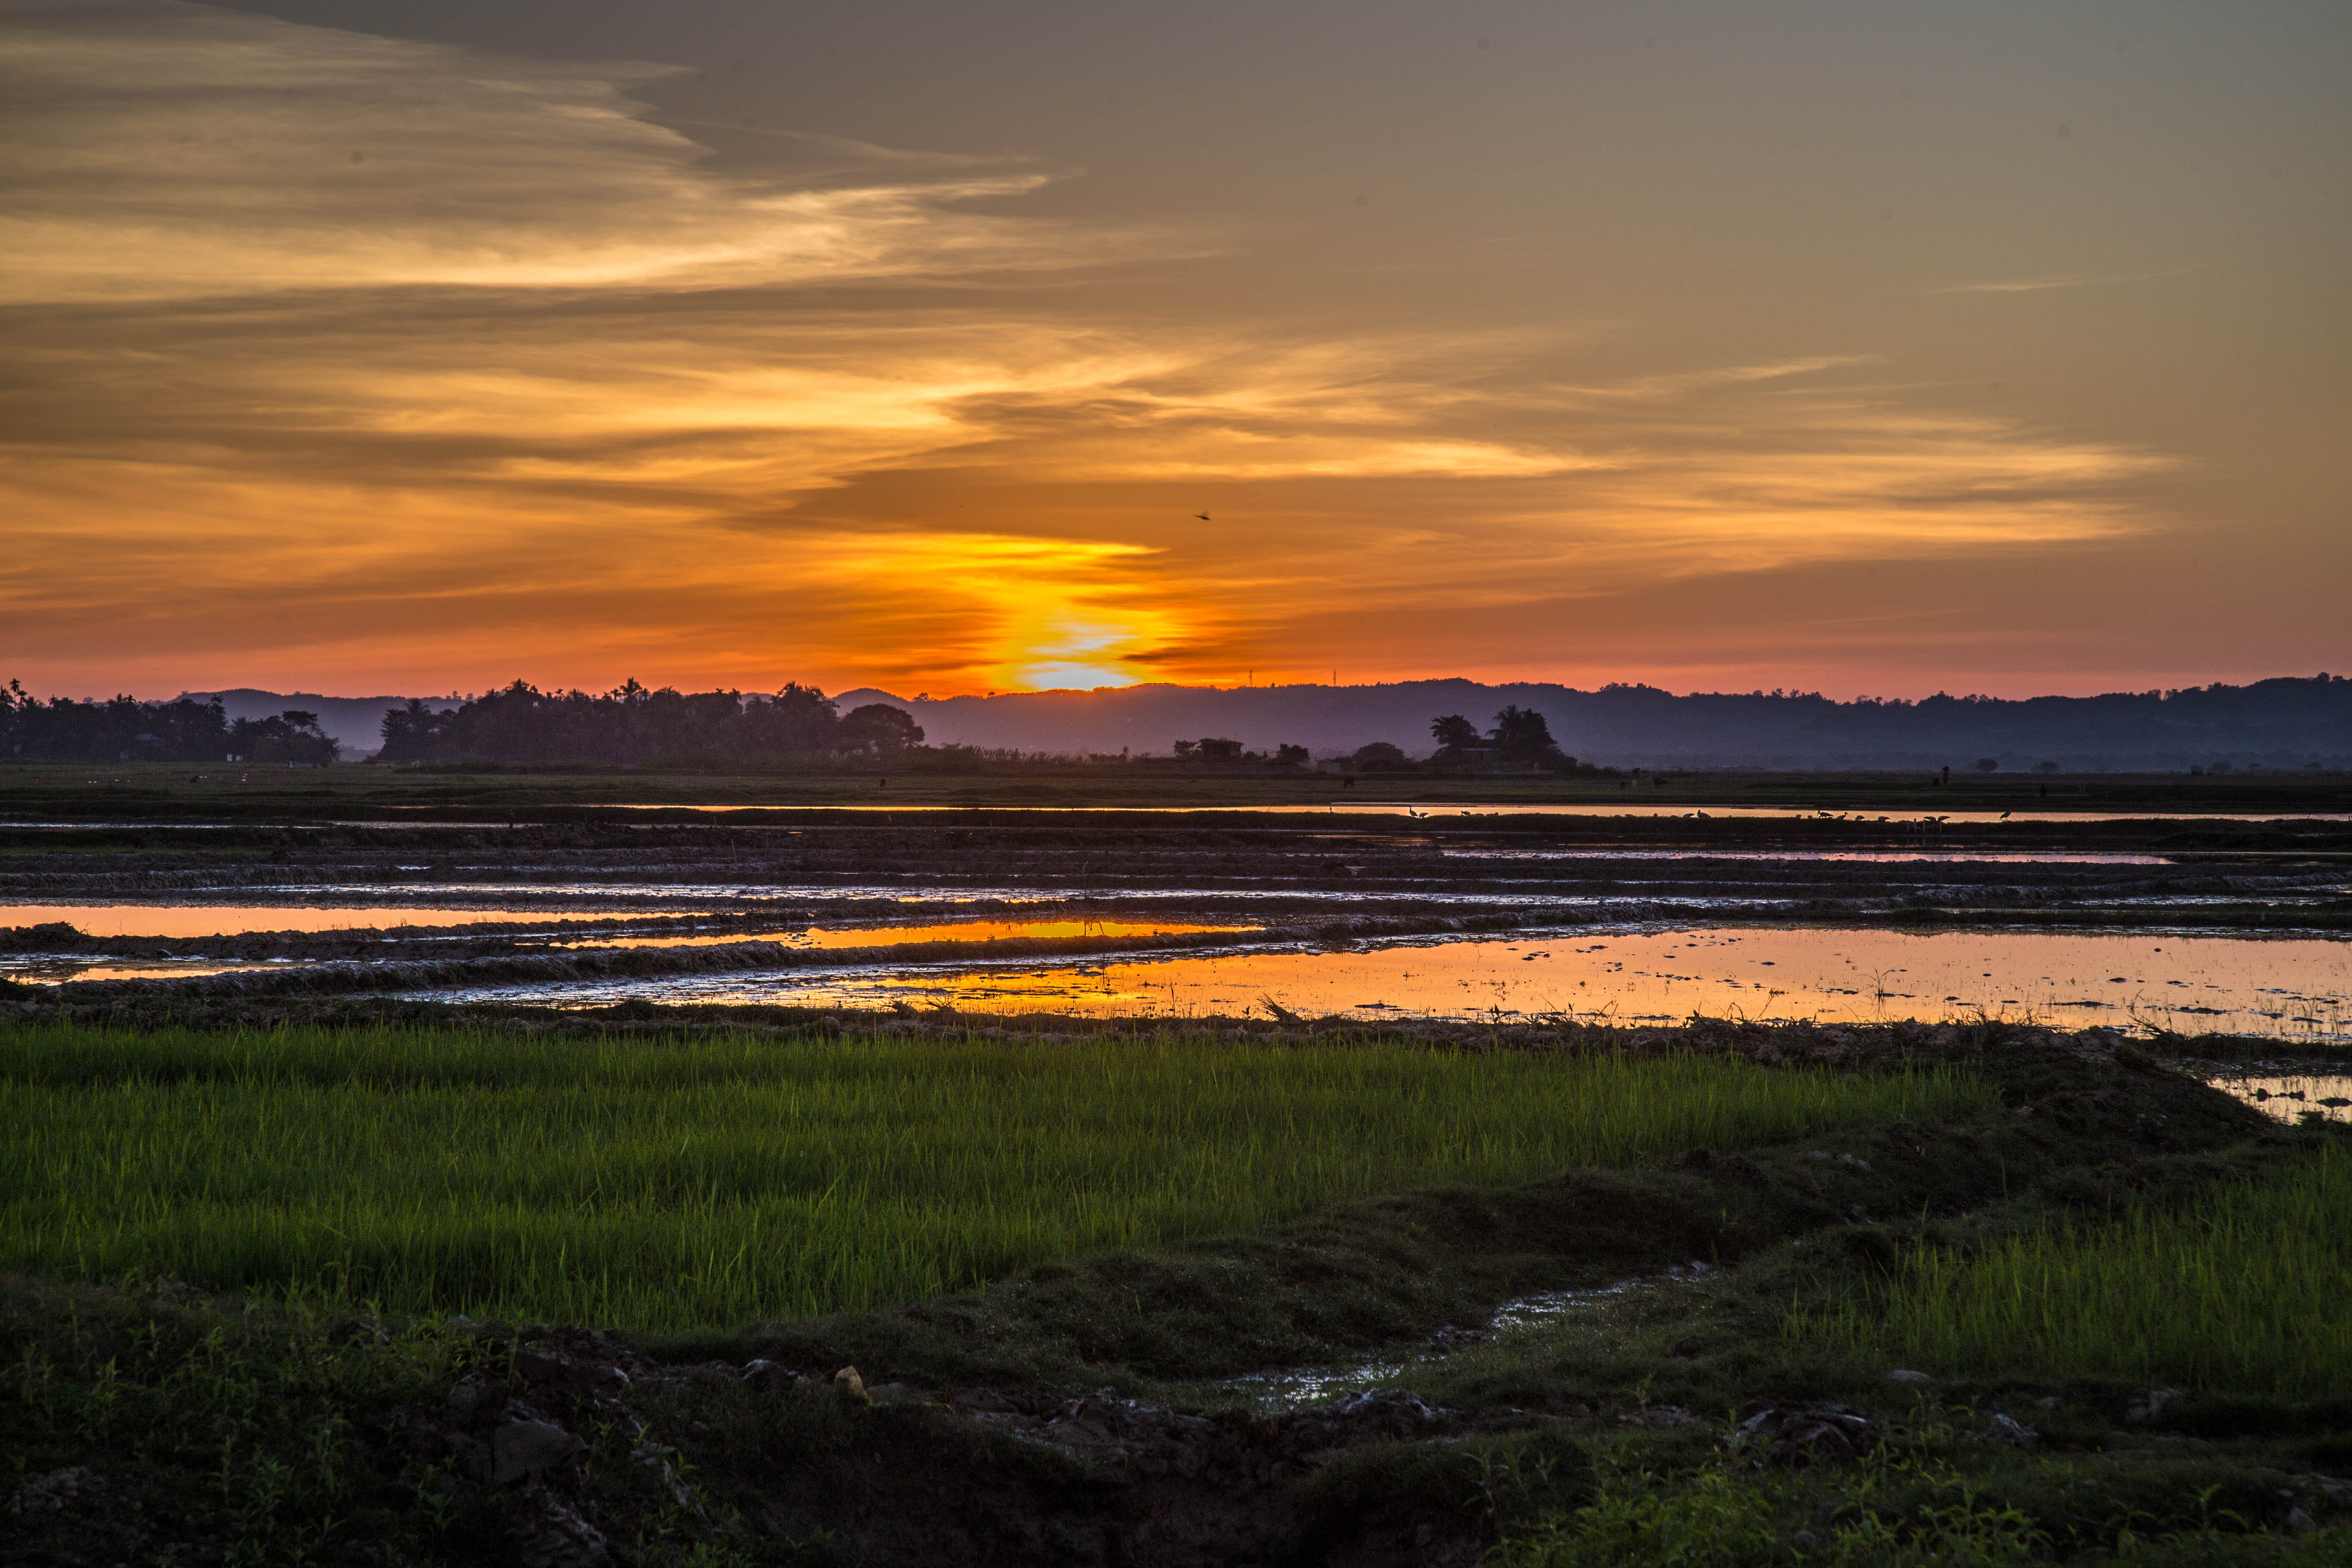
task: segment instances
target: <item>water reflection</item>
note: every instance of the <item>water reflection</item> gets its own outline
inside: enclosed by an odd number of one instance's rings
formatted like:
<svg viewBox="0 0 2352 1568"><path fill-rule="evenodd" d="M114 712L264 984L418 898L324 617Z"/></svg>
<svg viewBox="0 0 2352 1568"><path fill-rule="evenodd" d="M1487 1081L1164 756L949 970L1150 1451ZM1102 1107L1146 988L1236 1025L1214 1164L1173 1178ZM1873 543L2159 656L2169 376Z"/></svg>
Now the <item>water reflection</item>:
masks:
<svg viewBox="0 0 2352 1568"><path fill-rule="evenodd" d="M583 910L515 910L451 907L432 908L390 904L363 908L163 904L0 904L0 929L66 922L89 937L149 937L175 940L272 931L313 932L382 929L399 926L436 927L481 923L523 924L583 919ZM597 910L596 914L637 912Z"/></svg>
<svg viewBox="0 0 2352 1568"><path fill-rule="evenodd" d="M1693 1015L1849 1022L1992 1016L2082 1026L2095 1023L2336 1039L2352 1033L2352 942L2329 939L2034 931L1913 932L1844 928L1654 926L1601 931L1588 927L1496 940L1424 941L1335 949L1282 947L1051 965L933 965L697 976L622 984L498 988L467 995L590 1005L634 995L673 1001L759 1002L856 1007L919 1005L999 1012L1060 1011L1092 1015L1230 1016L1274 1005L1306 1016L1534 1018L1549 1016L1640 1024L1677 1022Z"/></svg>
<svg viewBox="0 0 2352 1568"><path fill-rule="evenodd" d="M135 959L104 958L88 959L67 956L34 955L0 957L0 977L23 984L53 984L124 980L148 981L197 977L259 970L282 965L285 961L219 961L198 959Z"/></svg>
<svg viewBox="0 0 2352 1568"><path fill-rule="evenodd" d="M978 921L751 933L742 932L644 938L620 935L551 943L563 948L692 947L768 941L799 949L853 949L933 942L1147 937L1208 932L1248 933L1263 928L1254 926L1198 924L1146 921L1071 919L1066 920Z"/></svg>
<svg viewBox="0 0 2352 1568"><path fill-rule="evenodd" d="M757 911L761 906L800 907L859 902L1026 904L1113 900L1125 903L1262 900L1358 906L1377 896L1475 908L1601 907L1639 897L1643 903L1678 903L1696 908L1771 901L1727 894L1657 897L1639 890L1651 884L1625 884L1633 892L1612 895L1563 895L1552 890L1516 893L1489 890L1462 891L1423 886L1424 878L1389 877L1375 889L1246 885L1238 879L1208 878L1183 887L1063 883L959 885L911 872L903 880L811 883L667 884L648 882L465 883L454 881L400 885L399 891L413 896L530 897L544 900L576 900L581 907L539 918L584 919L593 915ZM238 890L317 897L363 897L371 890L360 884L269 885ZM384 904L382 910L397 913L400 906Z"/></svg>
<svg viewBox="0 0 2352 1568"><path fill-rule="evenodd" d="M1787 849L1713 849L1614 847L1591 849L1530 849L1445 846L1441 852L1452 859L1557 860L1717 860L1748 863L1795 862L1939 863L2161 865L2172 863L2179 857L2129 852L1927 850L1814 851Z"/></svg>
<svg viewBox="0 0 2352 1568"><path fill-rule="evenodd" d="M2052 823L2130 821L2268 822L2278 821L2352 822L2352 813L2118 812L2042 810L1863 813L1833 813L1810 807L1781 805L1712 805L1705 807L1627 801L1471 803L1338 800L1295 804L1247 803L1183 806L938 804L858 804L643 802L581 802L566 810L667 811L725 814L744 812L809 813L1044 813L1076 816L1314 815L1384 816L1443 818L1552 816L1706 820L1732 818L1851 822L1856 824L1923 826L1947 824ZM394 806L388 809L421 811L441 809L434 806ZM362 826L390 825L356 822L341 825ZM36 824L44 827L81 825Z"/></svg>
<svg viewBox="0 0 2352 1568"><path fill-rule="evenodd" d="M2292 1075L2214 1080L2214 1086L2286 1122L2294 1123L2310 1117L2336 1121L2352 1121L2352 1076Z"/></svg>
<svg viewBox="0 0 2352 1568"><path fill-rule="evenodd" d="M1227 1378L1209 1386L1244 1396L1262 1413L1269 1414L1370 1390L1393 1382L1411 1369L1491 1339L1546 1328L1613 1301L1703 1279L1710 1273L1708 1264L1696 1260L1654 1275L1635 1277L1598 1288L1542 1292L1507 1300L1492 1313L1485 1328L1446 1328L1402 1359L1382 1359L1339 1367L1306 1367Z"/></svg>

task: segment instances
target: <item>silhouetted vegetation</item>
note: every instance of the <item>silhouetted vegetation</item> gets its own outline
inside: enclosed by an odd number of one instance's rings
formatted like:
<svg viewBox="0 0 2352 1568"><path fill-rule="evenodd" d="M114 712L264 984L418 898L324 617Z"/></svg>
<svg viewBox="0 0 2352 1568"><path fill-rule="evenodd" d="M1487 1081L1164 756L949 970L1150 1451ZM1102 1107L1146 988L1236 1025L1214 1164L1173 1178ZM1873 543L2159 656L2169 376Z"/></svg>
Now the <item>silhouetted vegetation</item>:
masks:
<svg viewBox="0 0 2352 1568"><path fill-rule="evenodd" d="M1461 714L1439 717L1431 724L1431 733L1443 751L1465 751L1478 746L1482 739L1475 726Z"/></svg>
<svg viewBox="0 0 2352 1568"><path fill-rule="evenodd" d="M1542 713L1509 705L1496 715L1496 726L1488 740L1499 757L1510 761L1549 761L1561 755Z"/></svg>
<svg viewBox="0 0 2352 1568"><path fill-rule="evenodd" d="M320 730L316 713L292 710L265 719L227 720L221 701L182 697L167 701L145 701L125 695L104 701L32 698L13 679L0 693L0 758L23 762L122 763L234 763L322 766L338 760L339 743Z"/></svg>
<svg viewBox="0 0 2352 1568"><path fill-rule="evenodd" d="M1245 750L1244 742L1229 738L1205 737L1196 740L1180 740L1172 743L1172 758L1191 771L1202 768L1235 772L1263 771L1268 769L1306 770L1314 762L1310 750L1302 744L1281 743L1269 752ZM1123 752L1117 757L1095 756L1090 761L1134 766L1166 765L1167 759L1146 755L1131 757Z"/></svg>
<svg viewBox="0 0 2352 1568"><path fill-rule="evenodd" d="M1358 688L1213 689L1165 687L925 700L869 702L846 714L816 688L793 683L772 694L646 689L633 681L609 692L543 691L522 681L446 710L416 700L384 713L383 761L404 763L680 767L688 771L855 771L887 757L908 773L965 773L1050 763L1190 773L1307 772L1316 758L1350 773L1599 774L1634 764L1644 776L1691 769L1771 767L1807 772L1882 769L2001 776L2162 771L2216 776L2325 772L2352 764L2352 679L2328 676L2088 698L1861 700L1844 703L1794 691L1684 695L1619 684L1589 692L1549 686L1433 681ZM286 702L286 712L234 721L211 697L159 701L34 699L14 685L0 693L0 762L308 763L334 757L326 730L289 697L252 691L241 696ZM1103 746L1101 738L1191 731L1169 753ZM1486 733L1459 711L1428 721L1432 709L1484 699L1502 702ZM1419 731L1438 742L1419 763L1406 750Z"/></svg>
<svg viewBox="0 0 2352 1568"><path fill-rule="evenodd" d="M228 729L228 760L240 763L325 766L338 760L341 743L323 732L316 713L292 709L263 719L238 719Z"/></svg>
<svg viewBox="0 0 2352 1568"><path fill-rule="evenodd" d="M1495 728L1484 736L1463 715L1445 715L1433 720L1429 730L1441 747L1429 760L1430 765L1442 771L1485 767L1507 767L1516 771L1600 773L1603 771L1563 753L1552 736L1543 713L1510 703L1495 715ZM1396 752L1394 761L1383 757L1376 765L1391 769L1405 766L1401 750L1390 745L1385 750ZM1355 753L1359 759L1376 751L1370 745Z"/></svg>
<svg viewBox="0 0 2352 1568"><path fill-rule="evenodd" d="M841 720L838 734L840 742L857 750L886 753L901 752L921 743L925 731L904 710L883 702L860 706Z"/></svg>
<svg viewBox="0 0 2352 1568"><path fill-rule="evenodd" d="M385 713L379 762L402 763L596 761L620 763L702 759L737 761L887 749L919 742L923 732L901 710L877 704L843 718L819 689L792 682L772 695L723 690L688 694L670 689L648 689L634 680L608 692L544 692L520 680L446 711L434 711L416 700Z"/></svg>

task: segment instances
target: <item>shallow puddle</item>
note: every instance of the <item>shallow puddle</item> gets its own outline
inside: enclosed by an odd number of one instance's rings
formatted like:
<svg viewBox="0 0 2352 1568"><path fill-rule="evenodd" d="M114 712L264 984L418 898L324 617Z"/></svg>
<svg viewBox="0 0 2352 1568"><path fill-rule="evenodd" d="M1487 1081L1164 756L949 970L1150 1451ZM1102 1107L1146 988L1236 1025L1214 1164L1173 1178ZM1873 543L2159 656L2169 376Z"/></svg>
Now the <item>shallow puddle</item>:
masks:
<svg viewBox="0 0 2352 1568"><path fill-rule="evenodd" d="M1991 1016L2074 1026L2149 1024L2191 1033L2215 1031L2335 1039L2352 1034L2352 942L2326 939L2041 931L1905 932L1853 928L1652 926L1330 949L1284 947L1013 968L979 963L695 976L605 985L499 988L467 995L592 1006L628 996L682 1002L752 1002L872 1008L905 1005L985 1011L1191 1016L1266 1013L1268 1002L1308 1016L1564 1017L1632 1024L1679 1022L1692 1015L1853 1022Z"/></svg>
<svg viewBox="0 0 2352 1568"><path fill-rule="evenodd" d="M1442 851L1449 859L1565 860L1714 860L1749 863L1789 862L1856 862L1895 864L2063 864L2161 865L2172 863L2174 857L2126 852L2015 851L1820 851L1738 849L1616 848L1553 850L1448 847Z"/></svg>
<svg viewBox="0 0 2352 1568"><path fill-rule="evenodd" d="M669 811L727 814L741 812L808 813L1042 813L1076 816L1318 815L1366 815L1445 818L1544 816L1691 819L1768 819L1908 825L2133 821L2352 821L2352 814L2300 813L2071 812L2063 810L1912 812L1885 814L1839 814L1801 807L1727 805L1695 808L1686 805L1647 804L1630 799L1617 802L1510 803L1382 802L1334 801L1292 804L1244 804L1189 806L940 805L884 803L814 805L797 803L580 802L575 808L637 812ZM424 811L438 807L416 806L394 809ZM36 824L24 826L65 826L72 824Z"/></svg>
<svg viewBox="0 0 2352 1568"><path fill-rule="evenodd" d="M2292 1075L2213 1080L2214 1086L2282 1121L2294 1124L2312 1115L2333 1121L2352 1121L2352 1076Z"/></svg>
<svg viewBox="0 0 2352 1568"><path fill-rule="evenodd" d="M1653 1275L1634 1277L1607 1286L1537 1293L1504 1302L1482 1329L1444 1329L1416 1351L1400 1358L1374 1361L1342 1368L1298 1368L1226 1379L1214 1386L1244 1395L1259 1410L1269 1414L1362 1392L1391 1383L1413 1368L1489 1340L1548 1327L1609 1302L1664 1287L1697 1282L1711 1272L1706 1263L1696 1260Z"/></svg>
<svg viewBox="0 0 2352 1568"><path fill-rule="evenodd" d="M122 980L150 981L189 978L282 967L285 961L234 961L161 959L82 958L68 956L31 955L0 957L0 977L23 984L45 984Z"/></svg>
<svg viewBox="0 0 2352 1568"><path fill-rule="evenodd" d="M1066 940L1148 937L1209 932L1245 934L1263 928L1244 925L1218 925L1143 921L1069 919L1026 921L969 921L934 924L803 930L774 932L743 932L642 938L619 935L551 943L562 948L676 947L711 946L765 940L793 947L821 950L866 948L937 942L974 942L1015 940Z"/></svg>
<svg viewBox="0 0 2352 1568"><path fill-rule="evenodd" d="M176 940L268 931L323 931L481 924L526 924L605 917L607 910L510 910L381 904L365 908L173 904L0 905L0 928L66 923L89 937L150 937ZM609 911L617 918L630 911Z"/></svg>
<svg viewBox="0 0 2352 1568"><path fill-rule="evenodd" d="M788 902L795 906L829 900L887 899L945 902L999 901L1032 902L1087 895L1089 889L987 888L959 886L909 876L903 879L804 884L759 882L717 883L560 880L539 882L443 879L378 883L301 883L276 884L217 891L274 894L290 898L344 899L383 898L387 893L414 898L478 898L515 900L572 900L576 907L531 918L584 919L653 913L696 913L726 907L742 913L761 905ZM396 911L402 905L383 903L378 909Z"/></svg>
<svg viewBox="0 0 2352 1568"><path fill-rule="evenodd" d="M660 884L651 882L530 884L443 882L399 885L411 896L443 898L464 896L578 900L580 906L546 918L580 919L707 912L751 913L769 905L802 910L826 904L886 900L919 904L987 903L1011 905L1089 900L1135 904L1254 900L1358 906L1374 899L1402 899L1417 903L1457 905L1466 909L1597 908L1631 901L1701 908L1781 901L1788 896L1749 897L1715 894L1655 897L1644 889L1670 884L1619 883L1627 890L1606 895L1454 890L1421 885L1431 879L1389 877L1374 889L1245 885L1238 879L1211 879L1185 887L1158 887L1108 884L959 885L910 873L903 880L826 883ZM363 896L371 889L356 885L286 885L237 890L322 898Z"/></svg>

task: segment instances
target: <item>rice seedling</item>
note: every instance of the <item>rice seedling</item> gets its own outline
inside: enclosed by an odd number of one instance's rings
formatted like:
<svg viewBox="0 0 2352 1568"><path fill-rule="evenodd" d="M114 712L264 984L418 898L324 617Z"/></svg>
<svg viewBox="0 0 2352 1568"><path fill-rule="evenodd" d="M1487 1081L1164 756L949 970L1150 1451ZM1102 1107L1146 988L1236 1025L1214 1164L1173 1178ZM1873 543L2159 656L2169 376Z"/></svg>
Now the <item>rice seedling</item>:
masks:
<svg viewBox="0 0 2352 1568"><path fill-rule="evenodd" d="M0 1269L90 1278L165 1273L213 1289L338 1289L399 1310L678 1329L858 1308L966 1287L1056 1258L1252 1226L1355 1195L1448 1183L1507 1184L1583 1164L1626 1164L1692 1146L1748 1147L1903 1117L1940 1119L1986 1108L1990 1090L1948 1070L1856 1075L1759 1068L1725 1058L1618 1058L1444 1051L1370 1037L1300 1046L1152 1036L1078 1043L891 1037L577 1038L385 1028L213 1032L24 1026L0 1032Z"/></svg>
<svg viewBox="0 0 2352 1568"><path fill-rule="evenodd" d="M1975 1255L1934 1247L1913 1255L1883 1299L1827 1321L1832 1331L1932 1370L2036 1379L2112 1378L2168 1384L2185 1389L2311 1396L2352 1394L2352 1152L2326 1146L2283 1177L2221 1187L2194 1208L2133 1207L2109 1222L2012 1235Z"/></svg>

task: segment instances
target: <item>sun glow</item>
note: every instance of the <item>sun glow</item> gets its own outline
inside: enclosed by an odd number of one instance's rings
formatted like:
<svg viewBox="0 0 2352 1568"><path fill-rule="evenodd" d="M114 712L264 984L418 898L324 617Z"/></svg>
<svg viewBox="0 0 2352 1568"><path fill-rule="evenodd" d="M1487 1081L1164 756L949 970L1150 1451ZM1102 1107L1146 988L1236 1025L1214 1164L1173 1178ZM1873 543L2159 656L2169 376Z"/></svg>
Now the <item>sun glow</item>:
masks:
<svg viewBox="0 0 2352 1568"><path fill-rule="evenodd" d="M858 580L866 602L879 600L883 584L897 584L914 601L894 610L895 633L867 645L874 668L887 676L946 676L947 683L993 690L1121 687L1152 678L1152 663L1197 637L1202 618L1181 588L1155 580L1153 550L1128 544L976 534L929 534L873 541L842 564L845 574Z"/></svg>

